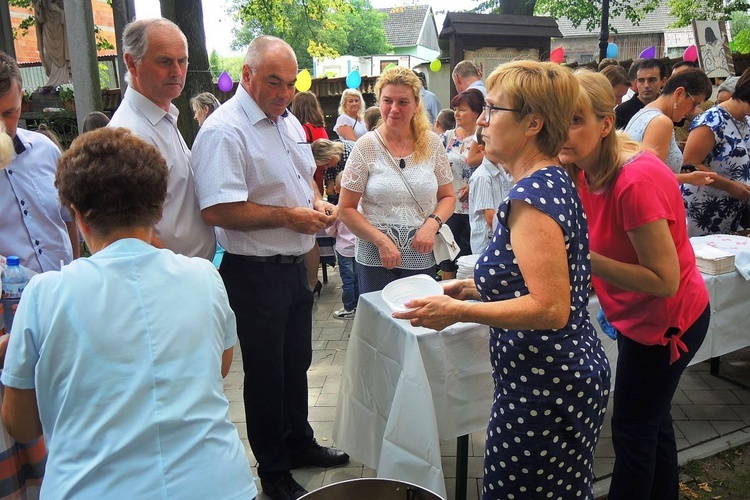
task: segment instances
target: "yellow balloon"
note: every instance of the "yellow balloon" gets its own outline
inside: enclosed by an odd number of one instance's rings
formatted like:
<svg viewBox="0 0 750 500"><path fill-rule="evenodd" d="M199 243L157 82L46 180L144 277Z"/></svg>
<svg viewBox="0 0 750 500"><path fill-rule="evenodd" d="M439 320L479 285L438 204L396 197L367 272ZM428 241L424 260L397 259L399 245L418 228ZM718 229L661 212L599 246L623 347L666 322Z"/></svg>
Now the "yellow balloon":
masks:
<svg viewBox="0 0 750 500"><path fill-rule="evenodd" d="M431 62L429 66L432 72L438 72L441 68L442 65L440 59L436 59Z"/></svg>
<svg viewBox="0 0 750 500"><path fill-rule="evenodd" d="M298 74L297 79L295 85L296 89L301 92L305 92L311 88L312 81L311 76L308 70L304 69Z"/></svg>

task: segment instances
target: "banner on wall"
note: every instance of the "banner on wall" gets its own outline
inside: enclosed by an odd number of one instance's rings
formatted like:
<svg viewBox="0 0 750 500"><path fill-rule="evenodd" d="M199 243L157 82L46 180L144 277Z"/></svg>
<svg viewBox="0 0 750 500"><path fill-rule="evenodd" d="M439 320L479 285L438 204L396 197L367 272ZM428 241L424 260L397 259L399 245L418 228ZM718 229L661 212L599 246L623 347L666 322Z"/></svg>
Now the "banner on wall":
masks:
<svg viewBox="0 0 750 500"><path fill-rule="evenodd" d="M539 49L498 48L492 47L486 47L476 50L464 50L464 60L472 60L482 71L482 80L486 80L486 77L500 64L517 60L539 60Z"/></svg>

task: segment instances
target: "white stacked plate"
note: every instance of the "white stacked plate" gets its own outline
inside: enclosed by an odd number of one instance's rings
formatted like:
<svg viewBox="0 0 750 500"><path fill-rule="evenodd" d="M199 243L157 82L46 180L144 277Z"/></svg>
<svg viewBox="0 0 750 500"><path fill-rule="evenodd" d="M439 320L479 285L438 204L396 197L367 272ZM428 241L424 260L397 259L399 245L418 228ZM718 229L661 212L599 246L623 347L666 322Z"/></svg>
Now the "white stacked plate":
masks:
<svg viewBox="0 0 750 500"><path fill-rule="evenodd" d="M478 259L480 256L480 254L475 254L471 255L468 255L458 258L457 263L458 267L456 277L458 279L465 279L473 277L474 273L474 268Z"/></svg>

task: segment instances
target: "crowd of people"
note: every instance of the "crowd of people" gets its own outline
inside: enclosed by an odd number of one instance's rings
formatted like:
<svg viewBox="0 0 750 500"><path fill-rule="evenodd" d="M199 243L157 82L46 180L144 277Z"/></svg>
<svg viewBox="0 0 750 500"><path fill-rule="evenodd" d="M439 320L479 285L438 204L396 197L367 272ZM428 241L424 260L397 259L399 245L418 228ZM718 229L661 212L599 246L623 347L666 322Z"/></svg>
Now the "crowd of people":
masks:
<svg viewBox="0 0 750 500"><path fill-rule="evenodd" d="M23 82L17 62L0 52L0 195L0 255L16 255L36 275L25 289L9 335L0 336L2 416L14 485L0 496L20 493L48 498L253 498L259 493L222 387L238 342L243 360L245 423L263 493L274 500L296 499L307 493L290 472L304 466L333 467L348 463L346 452L319 444L308 421L307 371L311 364L314 293L319 293L317 234L333 236L342 283L342 307L333 317L354 319L359 294L380 290L395 280L424 273L442 281L444 295L413 300L394 317L437 330L461 321L488 325L495 394L487 423L482 498L592 498L594 454L607 410L611 411L615 460L609 499L678 498L677 454L670 410L680 376L705 338L710 317L709 299L688 237L737 231L747 223L750 194L750 71L721 85L714 105L712 83L702 70L685 63L671 71L658 59L636 60L627 72L616 61L603 63L598 71L572 70L550 62L516 61L498 66L489 76L470 60L457 63L452 74L457 94L444 111L420 74L400 65L383 70L374 88L376 105L368 109L358 89L343 91L331 141L320 104L313 92L294 92L298 69L294 50L280 38L259 35L248 46L236 94L222 104L208 91L189 101L200 129L191 151L177 128L178 111L173 102L183 91L188 65L187 40L179 27L164 18L130 22L122 36L129 87L111 120L99 112L88 116L81 134L64 153L48 137L18 127ZM618 356L614 394L610 399L611 368L587 310L592 287L617 337ZM450 260L435 257L446 225L460 250ZM472 278L455 280L459 256L478 255ZM79 259L81 237L92 256ZM218 248L222 252L218 270L211 262ZM685 126L684 141L674 134Z"/></svg>

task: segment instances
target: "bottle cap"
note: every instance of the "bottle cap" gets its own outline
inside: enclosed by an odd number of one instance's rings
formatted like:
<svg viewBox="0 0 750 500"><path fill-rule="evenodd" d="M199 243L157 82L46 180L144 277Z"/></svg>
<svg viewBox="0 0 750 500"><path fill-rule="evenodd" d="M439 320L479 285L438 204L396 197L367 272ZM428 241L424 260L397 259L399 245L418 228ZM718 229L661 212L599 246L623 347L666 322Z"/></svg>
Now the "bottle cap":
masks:
<svg viewBox="0 0 750 500"><path fill-rule="evenodd" d="M6 260L8 266L19 266L20 264L20 257L18 256L8 256Z"/></svg>

